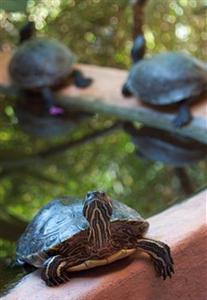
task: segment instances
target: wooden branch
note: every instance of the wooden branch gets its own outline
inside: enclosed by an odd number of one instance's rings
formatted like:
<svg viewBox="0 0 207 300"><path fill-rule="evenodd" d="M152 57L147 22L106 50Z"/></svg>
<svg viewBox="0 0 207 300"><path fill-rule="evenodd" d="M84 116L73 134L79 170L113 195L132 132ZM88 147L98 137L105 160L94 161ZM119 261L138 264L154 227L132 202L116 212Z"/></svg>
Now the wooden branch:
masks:
<svg viewBox="0 0 207 300"><path fill-rule="evenodd" d="M173 167L174 171L177 178L179 180L180 186L182 190L186 196L192 195L194 190L195 190L194 182L191 179L187 171L187 168L183 167Z"/></svg>
<svg viewBox="0 0 207 300"><path fill-rule="evenodd" d="M94 78L93 84L88 89L79 89L74 86L68 86L58 92L59 99L59 103L68 108L73 107L88 111L103 113L131 121L138 121L150 126L159 128L170 131L174 129L172 123L176 111L172 109L155 109L149 106L145 105L140 101L133 97L128 99L124 98L121 94L121 87L127 77L127 72L122 70L88 65L78 65L85 75ZM207 97L201 101L192 104L191 109L193 116L192 122L189 125L175 131L182 135L190 137L207 144ZM7 52L0 54L0 67L1 71L0 76L0 85L8 86L10 83L7 71L7 67L10 56Z"/></svg>
<svg viewBox="0 0 207 300"><path fill-rule="evenodd" d="M40 272L38 271L24 277L16 287L10 291L8 295L2 298L2 300L21 300L25 299L36 300L36 299L47 300L53 299L60 300L82 300L103 299L112 300L116 299L123 300L147 300L171 300L180 299L184 300L195 299L206 300L206 271L207 267L206 254L206 246L207 238L205 209L206 203L207 189L192 198L165 211L149 219L151 227L148 236L164 241L169 244L172 250L175 264L175 273L171 279L163 280L155 276L151 261L148 257L139 253L130 258L119 261L107 266L72 274L69 282L56 288L48 288L40 278Z"/></svg>
<svg viewBox="0 0 207 300"><path fill-rule="evenodd" d="M144 20L144 14L145 6L148 0L133 0L135 1L131 1L132 5L133 5L132 10L133 8L133 39L134 39L138 36L136 35L144 34L143 30Z"/></svg>
<svg viewBox="0 0 207 300"><path fill-rule="evenodd" d="M2 94L9 97L17 96L17 90L12 87L2 86L0 86L0 94Z"/></svg>

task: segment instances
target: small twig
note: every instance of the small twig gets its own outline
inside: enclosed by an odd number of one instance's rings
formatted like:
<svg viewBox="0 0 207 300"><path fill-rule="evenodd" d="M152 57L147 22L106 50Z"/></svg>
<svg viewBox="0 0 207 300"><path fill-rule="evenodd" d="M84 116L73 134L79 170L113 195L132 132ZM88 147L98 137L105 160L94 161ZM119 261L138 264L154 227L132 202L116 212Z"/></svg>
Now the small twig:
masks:
<svg viewBox="0 0 207 300"><path fill-rule="evenodd" d="M56 155L67 150L74 148L86 143L90 142L111 132L120 127L120 122L118 122L107 128L102 129L97 131L95 131L91 134L89 134L83 137L78 140L73 141L69 141L64 144L51 148L50 149L41 151L38 155L40 158L44 158L52 155Z"/></svg>
<svg viewBox="0 0 207 300"><path fill-rule="evenodd" d="M137 0L135 1L131 1L131 2L133 6L133 39L134 39L140 34L144 34L143 30L144 18L144 9L146 4L148 0Z"/></svg>
<svg viewBox="0 0 207 300"><path fill-rule="evenodd" d="M36 168L34 171L34 168L30 169L31 168L24 168L24 173L26 173L26 175L30 176L38 180L44 181L50 184L55 185L53 184L64 185L65 183L65 182L55 179L45 175L46 174L39 173L41 172L36 171Z"/></svg>
<svg viewBox="0 0 207 300"><path fill-rule="evenodd" d="M77 140L67 142L50 148L28 156L13 161L11 160L7 160L0 161L0 163L3 169L0 175L1 177L1 174L6 174L11 170L27 165L34 163L41 163L41 164L45 163L44 159L53 156L60 154L65 151L67 150L67 151L86 143L90 142L111 132L120 127L120 122L116 122L116 123L109 127L101 130L96 131L85 136Z"/></svg>

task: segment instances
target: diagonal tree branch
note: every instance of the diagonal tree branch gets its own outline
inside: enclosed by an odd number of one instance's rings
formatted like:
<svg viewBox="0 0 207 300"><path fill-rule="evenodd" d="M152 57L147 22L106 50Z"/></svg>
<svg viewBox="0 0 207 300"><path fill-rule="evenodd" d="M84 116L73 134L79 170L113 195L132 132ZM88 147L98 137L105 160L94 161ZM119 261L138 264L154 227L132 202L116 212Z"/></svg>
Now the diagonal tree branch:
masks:
<svg viewBox="0 0 207 300"><path fill-rule="evenodd" d="M0 161L0 164L2 168L2 170L0 174L0 177L5 174L15 169L19 168L23 166L31 165L33 163L37 163L42 164L46 162L45 159L62 153L65 151L67 151L79 146L90 142L98 138L108 134L115 130L116 129L120 128L121 124L121 122L117 122L112 125L112 126L99 130L93 132L77 140L73 140L50 148L25 157L20 158L16 160L6 160Z"/></svg>

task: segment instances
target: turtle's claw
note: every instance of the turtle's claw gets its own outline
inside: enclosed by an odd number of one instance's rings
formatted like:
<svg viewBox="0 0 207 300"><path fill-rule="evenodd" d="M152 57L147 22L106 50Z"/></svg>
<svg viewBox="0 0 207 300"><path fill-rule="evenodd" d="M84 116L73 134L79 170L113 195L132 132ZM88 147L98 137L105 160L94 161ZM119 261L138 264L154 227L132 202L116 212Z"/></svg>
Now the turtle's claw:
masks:
<svg viewBox="0 0 207 300"><path fill-rule="evenodd" d="M44 278L43 279L45 282L47 286L51 287L55 287L60 285L69 281L69 278L67 274L65 273L61 273L61 275L57 276L50 277Z"/></svg>
<svg viewBox="0 0 207 300"><path fill-rule="evenodd" d="M178 113L174 119L173 122L173 126L177 129L187 125L192 120L192 116L188 106L186 104L182 104L179 109Z"/></svg>
<svg viewBox="0 0 207 300"><path fill-rule="evenodd" d="M179 119L181 118L176 117L173 121L173 125L175 129L178 129L184 126L186 124L182 122L183 121Z"/></svg>

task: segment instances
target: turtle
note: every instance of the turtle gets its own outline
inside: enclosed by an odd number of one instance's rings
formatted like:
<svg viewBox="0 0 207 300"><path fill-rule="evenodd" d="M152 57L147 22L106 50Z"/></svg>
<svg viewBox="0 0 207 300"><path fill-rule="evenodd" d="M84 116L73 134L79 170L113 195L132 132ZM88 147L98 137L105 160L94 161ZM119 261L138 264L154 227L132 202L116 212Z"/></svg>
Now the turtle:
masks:
<svg viewBox="0 0 207 300"><path fill-rule="evenodd" d="M136 128L132 123L128 122L124 122L123 125L124 130L131 136L132 140L136 147L136 153L139 157L150 160L155 161L163 162L165 164L170 165L176 167L183 167L195 163L200 160L205 158L207 155L207 145L204 144L191 138L182 136L177 133L173 132L168 132L164 130L159 129L144 125L140 128Z"/></svg>
<svg viewBox="0 0 207 300"><path fill-rule="evenodd" d="M57 286L68 281L71 272L81 271L108 264L128 256L139 250L146 252L150 256L156 272L161 277L165 280L168 276L170 279L173 272L174 274L173 260L169 246L163 242L145 237L149 224L137 211L122 203L109 197L104 191L89 191L83 199L68 196L52 200L41 209L34 218L21 236L17 243L16 252L16 263L22 265L30 265L41 269L41 277L48 286Z"/></svg>
<svg viewBox="0 0 207 300"><path fill-rule="evenodd" d="M76 86L80 88L86 88L92 83L92 79L84 77L81 71L73 67L76 59L71 50L62 43L54 39L42 38L33 38L34 32L34 22L29 22L20 29L19 46L11 58L8 68L12 83L21 90L28 92L37 93L41 94L41 95L44 100L46 111L53 115L63 113L63 109L54 105L55 101L55 98L52 90L68 82L73 81Z"/></svg>
<svg viewBox="0 0 207 300"><path fill-rule="evenodd" d="M145 103L156 106L161 106L178 105L178 112L173 121L174 128L179 128L190 123L192 116L189 108L190 102L197 100L204 95L207 94L207 67L203 62L187 54L171 51L158 54L150 58L143 59L145 51L145 40L143 35L138 35L135 40L132 49L131 54L133 65L130 71L127 79L122 88L122 94L126 97L133 95Z"/></svg>

